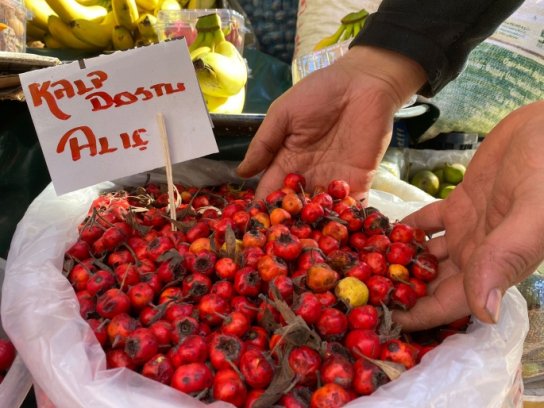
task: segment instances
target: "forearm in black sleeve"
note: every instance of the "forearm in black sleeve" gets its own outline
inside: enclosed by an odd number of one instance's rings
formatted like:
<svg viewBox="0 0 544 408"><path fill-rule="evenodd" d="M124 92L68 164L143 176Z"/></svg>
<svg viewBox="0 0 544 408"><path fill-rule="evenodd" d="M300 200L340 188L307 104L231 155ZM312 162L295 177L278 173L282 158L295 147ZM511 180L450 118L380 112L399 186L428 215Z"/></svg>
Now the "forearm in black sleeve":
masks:
<svg viewBox="0 0 544 408"><path fill-rule="evenodd" d="M432 96L459 75L472 49L495 31L498 26L522 4L524 0L383 0L377 12L369 16L363 29L350 45L369 45L383 48L401 53L418 62L427 73L428 83L418 92L425 96Z"/></svg>

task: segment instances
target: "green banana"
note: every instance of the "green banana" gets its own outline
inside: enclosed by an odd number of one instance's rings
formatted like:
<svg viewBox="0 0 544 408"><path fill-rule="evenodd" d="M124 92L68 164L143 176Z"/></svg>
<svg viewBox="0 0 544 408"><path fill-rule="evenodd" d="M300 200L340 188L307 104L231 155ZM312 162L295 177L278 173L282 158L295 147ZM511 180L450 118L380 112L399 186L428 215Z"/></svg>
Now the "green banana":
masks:
<svg viewBox="0 0 544 408"><path fill-rule="evenodd" d="M105 7L99 5L87 6L82 5L75 0L46 0L48 4L65 23L69 23L73 20L79 19L83 19L96 21L100 21L107 15L108 11Z"/></svg>
<svg viewBox="0 0 544 408"><path fill-rule="evenodd" d="M135 0L112 0L111 3L113 13L115 17L116 24L124 27L131 31L136 28L137 22L139 17L139 13L137 5Z"/></svg>
<svg viewBox="0 0 544 408"><path fill-rule="evenodd" d="M349 13L341 19L339 27L336 32L329 36L325 37L314 46L314 51L318 51L325 48L340 42L346 41L358 35L361 29L364 25L369 14L364 8L359 11Z"/></svg>
<svg viewBox="0 0 544 408"><path fill-rule="evenodd" d="M346 26L342 24L340 26L335 33L320 40L314 47L314 51L318 51L325 48L335 44L338 43L340 38L343 34L346 28Z"/></svg>

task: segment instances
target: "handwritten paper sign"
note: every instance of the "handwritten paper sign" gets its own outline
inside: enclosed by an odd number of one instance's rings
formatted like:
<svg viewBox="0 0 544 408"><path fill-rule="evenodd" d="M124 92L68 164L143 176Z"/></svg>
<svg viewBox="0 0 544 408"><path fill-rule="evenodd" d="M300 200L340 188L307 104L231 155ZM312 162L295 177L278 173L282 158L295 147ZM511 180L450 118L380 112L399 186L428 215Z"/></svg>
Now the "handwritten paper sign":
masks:
<svg viewBox="0 0 544 408"><path fill-rule="evenodd" d="M176 40L102 56L25 73L20 76L23 90L56 193L60 195L101 182L139 173L164 166L165 162L156 115L161 112L165 120L172 163L177 163L210 154L218 151L211 125L185 41Z"/></svg>

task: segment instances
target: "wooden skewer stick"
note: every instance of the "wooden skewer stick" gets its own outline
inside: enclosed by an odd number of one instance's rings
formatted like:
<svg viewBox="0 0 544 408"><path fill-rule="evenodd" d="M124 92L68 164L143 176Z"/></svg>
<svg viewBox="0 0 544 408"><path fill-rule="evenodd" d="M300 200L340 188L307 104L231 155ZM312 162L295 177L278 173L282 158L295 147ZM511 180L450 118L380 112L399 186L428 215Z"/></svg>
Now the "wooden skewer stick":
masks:
<svg viewBox="0 0 544 408"><path fill-rule="evenodd" d="M166 165L165 164L166 171L167 183L169 200L169 204L170 216L172 220L176 221L176 204L174 194L174 188L172 166L169 145L164 116L160 111L157 115L157 121L160 133L160 135L163 147L163 151ZM177 229L173 221L171 224L172 231L175 231Z"/></svg>

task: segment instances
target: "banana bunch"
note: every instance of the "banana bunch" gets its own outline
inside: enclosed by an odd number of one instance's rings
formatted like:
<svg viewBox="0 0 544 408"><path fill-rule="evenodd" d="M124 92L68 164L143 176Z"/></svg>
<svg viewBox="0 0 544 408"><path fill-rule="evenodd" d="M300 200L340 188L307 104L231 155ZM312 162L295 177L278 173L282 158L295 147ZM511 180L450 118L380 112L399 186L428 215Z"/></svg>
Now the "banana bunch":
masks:
<svg viewBox="0 0 544 408"><path fill-rule="evenodd" d="M124 50L138 46L148 45L159 41L155 27L158 13L162 10L179 10L183 8L214 7L216 0L25 0L25 5L31 16L27 21L27 42L40 41L48 48L70 48L93 52L99 52L109 50Z"/></svg>
<svg viewBox="0 0 544 408"><path fill-rule="evenodd" d="M196 25L197 37L189 48L198 81L209 112L216 113L241 113L245 102L245 87L248 77L247 64L238 50L231 42L227 41L221 27L221 20L218 14L213 13L199 18Z"/></svg>
<svg viewBox="0 0 544 408"><path fill-rule="evenodd" d="M369 14L365 9L363 9L357 12L352 12L343 17L340 22L341 23L336 32L329 36L325 37L316 44L313 51L318 51L329 46L342 42L357 36L364 25Z"/></svg>

